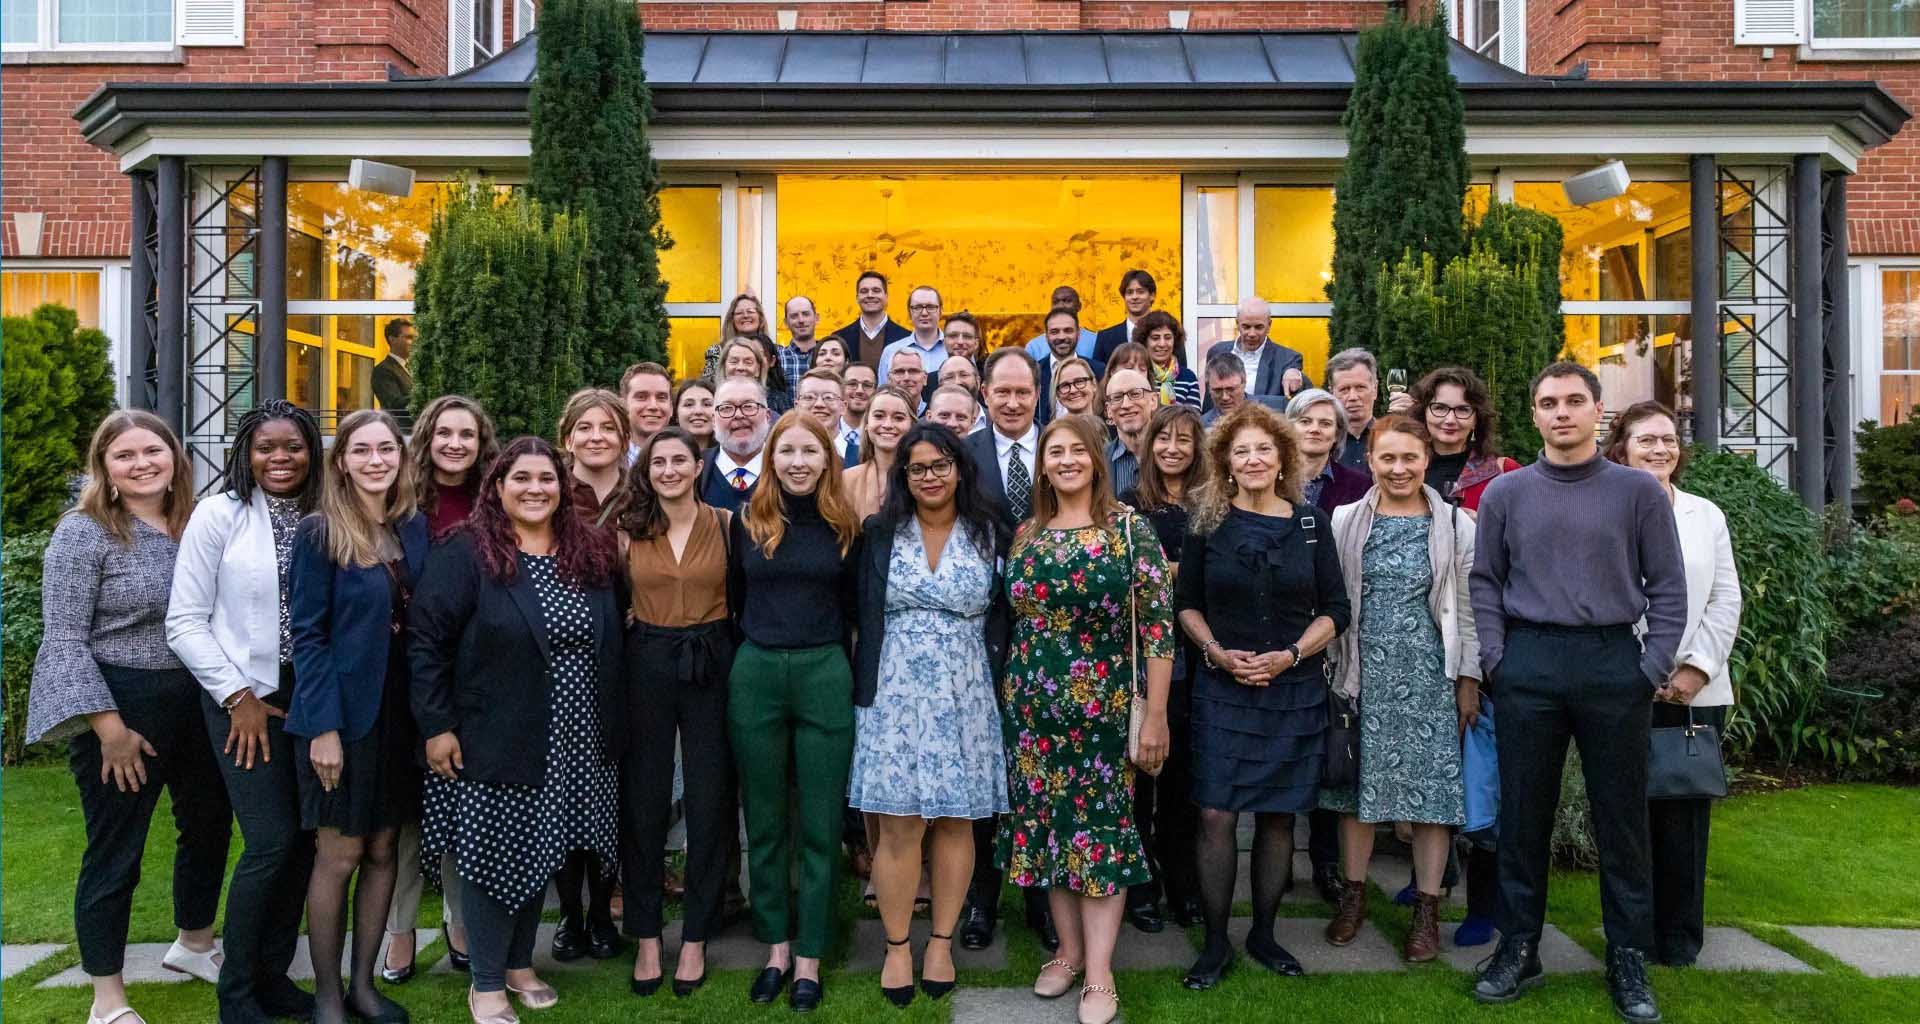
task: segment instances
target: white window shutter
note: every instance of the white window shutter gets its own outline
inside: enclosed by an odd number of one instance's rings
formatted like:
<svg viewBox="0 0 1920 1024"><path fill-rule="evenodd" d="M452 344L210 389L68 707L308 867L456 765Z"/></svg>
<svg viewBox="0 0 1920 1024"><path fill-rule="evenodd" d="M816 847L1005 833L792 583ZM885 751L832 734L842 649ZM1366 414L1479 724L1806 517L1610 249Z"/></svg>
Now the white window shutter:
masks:
<svg viewBox="0 0 1920 1024"><path fill-rule="evenodd" d="M472 0L449 0L448 33L449 54L447 72L454 75L467 70L473 66L474 50L474 27L472 17Z"/></svg>
<svg viewBox="0 0 1920 1024"><path fill-rule="evenodd" d="M517 41L533 30L536 23L537 14L535 3L531 0L515 0L514 9L514 20L513 41Z"/></svg>
<svg viewBox="0 0 1920 1024"><path fill-rule="evenodd" d="M1528 69L1528 61L1526 41L1526 23L1527 17L1525 0L1501 0L1499 7L1500 26L1499 61L1509 67L1525 73Z"/></svg>
<svg viewBox="0 0 1920 1024"><path fill-rule="evenodd" d="M181 46L244 46L245 0L176 0L176 43Z"/></svg>
<svg viewBox="0 0 1920 1024"><path fill-rule="evenodd" d="M1805 41L1810 0L1734 0L1734 41L1736 45L1779 45L1798 44Z"/></svg>

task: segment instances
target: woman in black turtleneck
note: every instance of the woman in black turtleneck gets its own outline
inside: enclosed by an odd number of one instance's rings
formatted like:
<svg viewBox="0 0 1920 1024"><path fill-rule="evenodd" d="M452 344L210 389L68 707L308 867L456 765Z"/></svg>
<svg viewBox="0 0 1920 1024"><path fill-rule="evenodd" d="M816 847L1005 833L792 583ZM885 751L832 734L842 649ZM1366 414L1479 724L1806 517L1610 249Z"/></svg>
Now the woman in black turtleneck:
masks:
<svg viewBox="0 0 1920 1024"><path fill-rule="evenodd" d="M809 417L792 411L776 422L766 447L774 487L763 481L729 530L727 597L742 639L730 676L728 716L748 834L749 866L756 937L770 946L766 965L749 994L755 1003L771 1003L791 973L793 1008L811 1011L822 998L818 968L834 934L834 880L854 731L848 640L856 612L853 596L859 519L842 490L836 449L826 430ZM789 892L789 853L797 841L797 892ZM788 816L790 781L798 793L796 820Z"/></svg>

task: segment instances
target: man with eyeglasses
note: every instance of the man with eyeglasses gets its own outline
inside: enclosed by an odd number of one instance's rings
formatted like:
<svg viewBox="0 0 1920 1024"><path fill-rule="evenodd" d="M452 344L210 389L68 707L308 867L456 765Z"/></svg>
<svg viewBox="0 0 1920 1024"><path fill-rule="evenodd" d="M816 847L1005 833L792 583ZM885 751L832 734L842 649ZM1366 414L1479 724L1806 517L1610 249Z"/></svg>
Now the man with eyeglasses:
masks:
<svg viewBox="0 0 1920 1024"><path fill-rule="evenodd" d="M1024 348L1004 347L994 352L984 364L984 388L990 428L973 433L964 440L975 461L978 487L1010 535L1031 515L1038 432L1034 413L1040 397L1038 366ZM975 821L975 866L967 902L960 919L958 938L965 949L980 950L991 944L997 925L1005 874L993 864L997 819L989 818ZM1043 887L1025 887L1023 893L1026 922L1048 951L1056 950L1059 941Z"/></svg>
<svg viewBox="0 0 1920 1024"><path fill-rule="evenodd" d="M909 329L892 321L887 312L889 284L887 278L878 271L869 269L863 272L856 281L856 298L859 314L855 320L834 333L847 347L850 359L877 370L881 364L882 353L889 344L911 335Z"/></svg>
<svg viewBox="0 0 1920 1024"><path fill-rule="evenodd" d="M1105 397L1107 418L1114 428L1115 434L1106 451L1114 494L1121 494L1133 489L1137 480L1139 465L1138 450L1156 403L1157 392L1141 372L1129 368L1117 370L1112 374Z"/></svg>
<svg viewBox="0 0 1920 1024"><path fill-rule="evenodd" d="M922 388L928 375L937 374L949 354L941 328L941 299L937 290L928 285L919 285L910 292L908 308L913 327L910 335L892 343L882 353L879 384L883 387L895 382L891 380L893 360L900 353L910 351L917 353L920 358ZM910 393L920 394L919 389Z"/></svg>
<svg viewBox="0 0 1920 1024"><path fill-rule="evenodd" d="M894 351L888 361L880 381L881 387L892 387L914 397L916 405L914 412L916 417L925 412L928 374L924 367L921 353L917 348L910 347Z"/></svg>
<svg viewBox="0 0 1920 1024"><path fill-rule="evenodd" d="M877 388L877 376L873 368L861 363L848 363L843 370L843 408L839 425L832 431L845 467L858 465L860 432L869 406Z"/></svg>
<svg viewBox="0 0 1920 1024"><path fill-rule="evenodd" d="M1373 354L1362 348L1356 347L1340 351L1327 361L1327 388L1339 402L1345 415L1346 430L1334 449L1333 462L1370 474L1367 456L1368 441L1378 398L1378 363Z"/></svg>
<svg viewBox="0 0 1920 1024"><path fill-rule="evenodd" d="M795 408L820 423L832 435L840 421L844 400L844 382L832 369L819 368L806 371L800 378L796 392Z"/></svg>
<svg viewBox="0 0 1920 1024"><path fill-rule="evenodd" d="M1246 390L1246 373L1243 362L1232 352L1221 352L1216 349L1209 357L1205 364L1207 388L1210 406L1202 415L1203 426L1210 427L1219 420L1229 415L1247 400L1256 401L1282 413L1286 411L1286 400L1273 396L1248 394Z"/></svg>
<svg viewBox="0 0 1920 1024"><path fill-rule="evenodd" d="M736 512L751 495L763 471L763 449L771 426L766 391L761 383L749 377L728 377L719 384L715 393L715 435L717 443L704 457L699 490L704 501L718 508Z"/></svg>

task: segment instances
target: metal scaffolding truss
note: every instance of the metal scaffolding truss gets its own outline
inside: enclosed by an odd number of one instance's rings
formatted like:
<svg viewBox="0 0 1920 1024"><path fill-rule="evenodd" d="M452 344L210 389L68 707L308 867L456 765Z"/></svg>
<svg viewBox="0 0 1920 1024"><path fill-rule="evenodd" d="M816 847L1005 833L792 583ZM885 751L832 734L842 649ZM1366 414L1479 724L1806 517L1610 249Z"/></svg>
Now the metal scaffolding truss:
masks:
<svg viewBox="0 0 1920 1024"><path fill-rule="evenodd" d="M1823 175L1821 200L1822 324L1824 439L1826 497L1829 502L1850 504L1853 473L1851 387L1852 349L1850 336L1852 319L1849 307L1847 223L1847 174L1835 172Z"/></svg>
<svg viewBox="0 0 1920 1024"><path fill-rule="evenodd" d="M1719 219L1721 283L1719 310L1721 339L1721 444L1726 449L1747 452L1783 482L1789 479L1794 438L1791 419L1792 316L1792 229L1785 211L1789 169L1783 167L1719 169Z"/></svg>
<svg viewBox="0 0 1920 1024"><path fill-rule="evenodd" d="M257 201L260 167L210 169L196 166L188 171L186 235L186 373L183 439L194 462L196 484L203 493L217 487L238 417L254 404L257 380L255 350L261 306L256 277L260 239Z"/></svg>

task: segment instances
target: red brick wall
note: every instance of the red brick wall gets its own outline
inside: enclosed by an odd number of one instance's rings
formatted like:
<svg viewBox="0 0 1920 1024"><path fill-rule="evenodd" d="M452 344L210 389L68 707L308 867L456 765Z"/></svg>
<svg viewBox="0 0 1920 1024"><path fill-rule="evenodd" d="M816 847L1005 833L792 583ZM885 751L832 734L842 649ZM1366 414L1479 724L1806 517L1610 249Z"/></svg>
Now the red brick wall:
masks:
<svg viewBox="0 0 1920 1024"><path fill-rule="evenodd" d="M18 255L11 213L36 210L45 214L40 255L53 258L124 258L130 253L128 184L110 155L85 144L71 115L100 84L110 81L290 81L385 80L389 62L412 74L444 74L446 62L446 5L444 0L248 0L243 47L194 47L184 49L181 64L8 65L0 76L0 167L4 167L4 257Z"/></svg>
<svg viewBox="0 0 1920 1024"><path fill-rule="evenodd" d="M732 3L642 4L641 11L644 26L656 30L776 30L778 9L795 10L799 30L940 31L975 29L1021 30L1168 29L1168 11L1189 10L1189 29L1349 29L1379 21L1388 7L1382 0L1241 0L1237 2L1137 0L886 0L872 3Z"/></svg>
<svg viewBox="0 0 1920 1024"><path fill-rule="evenodd" d="M1529 7L1528 45L1530 70L1536 73L1563 73L1584 62L1591 77L1758 81L1875 80L1909 109L1920 110L1920 61L1827 61L1800 58L1795 45L1775 46L1772 59L1762 59L1763 47L1733 45L1733 0L1533 0ZM1865 155L1849 186L1849 245L1857 255L1920 255L1920 129L1910 124L1898 137Z"/></svg>

